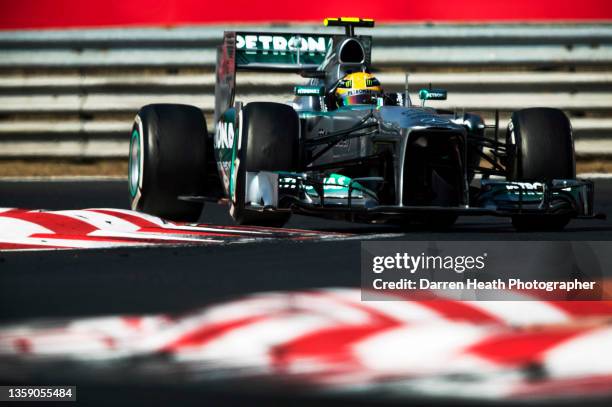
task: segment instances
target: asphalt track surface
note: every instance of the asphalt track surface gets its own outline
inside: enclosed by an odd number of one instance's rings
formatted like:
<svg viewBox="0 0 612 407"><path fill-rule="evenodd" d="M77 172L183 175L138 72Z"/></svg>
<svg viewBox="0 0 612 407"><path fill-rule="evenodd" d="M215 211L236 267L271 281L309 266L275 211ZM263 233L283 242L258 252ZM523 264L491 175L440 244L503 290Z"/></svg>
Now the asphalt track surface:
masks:
<svg viewBox="0 0 612 407"><path fill-rule="evenodd" d="M0 252L0 324L25 319L79 317L118 314L178 313L251 293L278 290L283 291L322 287L359 287L359 239L324 242L279 241L231 246L178 247L39 252ZM435 233L417 229L405 232L392 227L363 225L294 216L287 227L368 235L385 234L387 239L416 240L612 240L612 220L572 221L565 231L558 233L516 233L505 218L462 217L451 231ZM120 181L74 182L0 182L0 207L58 209L109 208L127 208L127 184ZM240 397L229 388L186 387L181 389L119 386L85 386L80 393L82 401L133 404L137 401L152 400L161 403L169 403L178 398L182 404L200 404L204 398L213 404L240 405L262 402L278 401L277 396L270 397L245 393ZM596 212L612 214L612 180L596 180ZM233 224L224 207L209 204L200 222L222 225ZM304 405L322 401L308 398ZM281 404L291 400L291 395L286 395Z"/></svg>

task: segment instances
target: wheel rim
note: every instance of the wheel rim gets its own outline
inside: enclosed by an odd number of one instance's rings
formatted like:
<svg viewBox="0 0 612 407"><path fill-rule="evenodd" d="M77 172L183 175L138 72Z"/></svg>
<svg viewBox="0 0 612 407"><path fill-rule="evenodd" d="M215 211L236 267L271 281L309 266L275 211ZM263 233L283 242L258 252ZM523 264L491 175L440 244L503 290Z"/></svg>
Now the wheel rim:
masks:
<svg viewBox="0 0 612 407"><path fill-rule="evenodd" d="M133 199L137 194L140 178L140 143L139 138L140 136L138 130L134 129L130 142L130 148L128 170L128 178L130 194Z"/></svg>

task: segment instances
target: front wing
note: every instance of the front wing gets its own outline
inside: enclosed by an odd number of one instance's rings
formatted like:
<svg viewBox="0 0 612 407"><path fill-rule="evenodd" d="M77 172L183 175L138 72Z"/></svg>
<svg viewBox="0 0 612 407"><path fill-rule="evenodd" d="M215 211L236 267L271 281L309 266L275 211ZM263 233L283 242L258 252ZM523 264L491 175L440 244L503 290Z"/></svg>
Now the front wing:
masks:
<svg viewBox="0 0 612 407"><path fill-rule="evenodd" d="M435 213L450 213L463 216L509 216L525 214L550 215L567 215L573 218L602 218L604 215L595 215L593 210L594 190L594 183L588 180L570 179L561 179L539 182L520 182L483 179L479 181L480 185L479 192L471 196L469 205L453 206L426 206L380 205L375 192L376 185L385 182L383 178L373 177L352 179L335 174L319 180L310 178L305 174L266 172L247 172L246 183L245 205L248 209L260 211L289 211L301 214L354 221L371 222L380 222Z"/></svg>

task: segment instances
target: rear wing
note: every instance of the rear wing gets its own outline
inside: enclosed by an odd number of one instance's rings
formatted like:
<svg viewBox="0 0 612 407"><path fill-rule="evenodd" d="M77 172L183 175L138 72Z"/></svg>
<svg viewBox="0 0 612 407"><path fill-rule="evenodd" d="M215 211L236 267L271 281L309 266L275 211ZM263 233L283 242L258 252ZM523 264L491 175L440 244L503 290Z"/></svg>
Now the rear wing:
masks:
<svg viewBox="0 0 612 407"><path fill-rule="evenodd" d="M241 70L249 70L295 72L316 71L322 66L328 56L332 54L335 44L339 44L347 36L328 34L268 33L244 32L225 32L222 44L217 49L216 79L215 90L215 125L224 111L233 106L235 93L236 79L236 71ZM358 37L363 41L371 45L371 37ZM370 60L370 46L366 46L367 60Z"/></svg>

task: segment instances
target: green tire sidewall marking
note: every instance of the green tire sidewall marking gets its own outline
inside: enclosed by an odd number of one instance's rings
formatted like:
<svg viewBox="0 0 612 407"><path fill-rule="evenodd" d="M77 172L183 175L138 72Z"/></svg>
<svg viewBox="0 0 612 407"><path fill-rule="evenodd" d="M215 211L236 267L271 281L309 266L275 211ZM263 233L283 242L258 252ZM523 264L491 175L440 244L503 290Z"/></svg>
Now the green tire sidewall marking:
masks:
<svg viewBox="0 0 612 407"><path fill-rule="evenodd" d="M134 128L130 141L130 152L129 156L128 173L128 180L129 184L130 194L132 198L136 196L141 175L139 165L140 167L140 153L141 155L140 146L140 135L138 130ZM132 150L135 142L136 143L137 149L137 163L134 164L139 167L138 174L138 178L135 180L133 180L132 164L133 166Z"/></svg>

